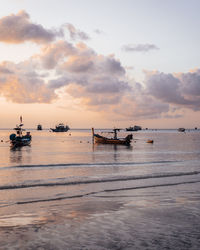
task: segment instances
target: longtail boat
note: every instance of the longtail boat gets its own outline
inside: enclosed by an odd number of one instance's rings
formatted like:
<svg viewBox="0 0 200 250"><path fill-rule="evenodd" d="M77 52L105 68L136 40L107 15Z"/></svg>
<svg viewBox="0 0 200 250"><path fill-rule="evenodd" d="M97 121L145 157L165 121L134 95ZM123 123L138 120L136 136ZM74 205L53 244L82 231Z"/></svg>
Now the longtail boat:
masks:
<svg viewBox="0 0 200 250"><path fill-rule="evenodd" d="M32 139L32 135L31 137L30 132L26 132L25 136L24 134L23 136L23 131L25 131L25 129L22 129L23 124L22 123L22 116L20 116L20 124L15 126L14 130L16 130L16 134L14 133L10 134L10 143L12 147L12 148L26 146L30 145Z"/></svg>
<svg viewBox="0 0 200 250"><path fill-rule="evenodd" d="M125 138L118 138L117 136L117 132L118 132L122 129L114 128L112 132L108 132L114 134L113 138L108 138L101 135L97 134L94 132L94 128L92 128L93 142L103 144L117 144L126 145L130 145L131 141L133 138L132 134L127 135Z"/></svg>

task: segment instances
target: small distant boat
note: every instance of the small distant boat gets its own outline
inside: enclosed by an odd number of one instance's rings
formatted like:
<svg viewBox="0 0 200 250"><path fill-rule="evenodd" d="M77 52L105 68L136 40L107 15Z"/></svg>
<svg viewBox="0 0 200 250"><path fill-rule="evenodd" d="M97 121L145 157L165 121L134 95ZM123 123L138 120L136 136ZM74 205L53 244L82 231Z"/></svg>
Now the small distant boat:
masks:
<svg viewBox="0 0 200 250"><path fill-rule="evenodd" d="M54 132L66 132L70 129L68 125L63 125L65 124L61 123L59 124L54 128L49 128Z"/></svg>
<svg viewBox="0 0 200 250"><path fill-rule="evenodd" d="M135 131L142 130L142 127L140 126L134 125L136 126L131 127L133 126L131 126L127 128L126 127L126 131Z"/></svg>
<svg viewBox="0 0 200 250"><path fill-rule="evenodd" d="M37 125L37 130L42 130L42 125L40 124Z"/></svg>
<svg viewBox="0 0 200 250"><path fill-rule="evenodd" d="M24 134L23 136L23 131L25 131L25 129L22 129L23 124L22 123L22 116L20 116L20 124L15 126L14 130L16 130L16 134L14 133L10 134L10 143L12 147L12 148L26 146L30 145L32 138L31 134L29 133L31 132L26 132L25 136Z"/></svg>
<svg viewBox="0 0 200 250"><path fill-rule="evenodd" d="M128 145L126 146L130 145L131 141L133 138L132 134L127 135L125 138L117 138L117 132L121 130L122 129L116 129L118 128L113 129L113 131L108 133L112 133L114 134L113 138L108 138L95 133L94 132L94 128L92 128L93 139L95 143L106 144L115 144Z"/></svg>
<svg viewBox="0 0 200 250"><path fill-rule="evenodd" d="M185 128L178 128L178 131L181 132L185 132Z"/></svg>

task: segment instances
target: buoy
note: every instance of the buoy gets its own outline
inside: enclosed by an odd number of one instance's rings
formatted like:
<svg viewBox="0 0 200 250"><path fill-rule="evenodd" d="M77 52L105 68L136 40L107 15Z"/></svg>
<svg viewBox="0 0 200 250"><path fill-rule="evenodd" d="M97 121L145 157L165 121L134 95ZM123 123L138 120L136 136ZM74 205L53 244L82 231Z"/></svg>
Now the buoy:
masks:
<svg viewBox="0 0 200 250"><path fill-rule="evenodd" d="M153 143L154 141L149 139L148 141L147 139L147 143Z"/></svg>

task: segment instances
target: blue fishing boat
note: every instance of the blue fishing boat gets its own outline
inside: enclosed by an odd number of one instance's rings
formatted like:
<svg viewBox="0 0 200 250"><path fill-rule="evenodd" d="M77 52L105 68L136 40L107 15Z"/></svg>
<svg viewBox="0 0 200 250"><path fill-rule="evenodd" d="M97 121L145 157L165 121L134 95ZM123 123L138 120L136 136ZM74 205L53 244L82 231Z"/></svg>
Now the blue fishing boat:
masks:
<svg viewBox="0 0 200 250"><path fill-rule="evenodd" d="M14 130L16 130L16 133L14 133L10 134L10 143L12 148L26 146L30 145L32 138L31 134L29 133L31 132L26 132L25 136L24 134L23 136L23 131L25 131L25 129L22 129L23 124L22 123L22 116L20 116L20 124L15 126Z"/></svg>

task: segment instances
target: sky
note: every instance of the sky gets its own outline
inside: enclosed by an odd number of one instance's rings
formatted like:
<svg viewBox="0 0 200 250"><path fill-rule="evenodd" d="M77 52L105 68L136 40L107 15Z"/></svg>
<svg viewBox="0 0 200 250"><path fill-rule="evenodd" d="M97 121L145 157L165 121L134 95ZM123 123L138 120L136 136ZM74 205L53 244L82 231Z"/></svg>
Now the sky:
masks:
<svg viewBox="0 0 200 250"><path fill-rule="evenodd" d="M182 127L189 128L200 127L200 19L199 14L200 0L70 0L7 0L1 2L0 16L0 128L11 128L17 124L21 114L26 127L36 128L37 124L41 123L44 127L49 128L61 122L66 123L72 128L108 128L119 127L123 128L135 125L139 125L145 128L175 128Z"/></svg>

